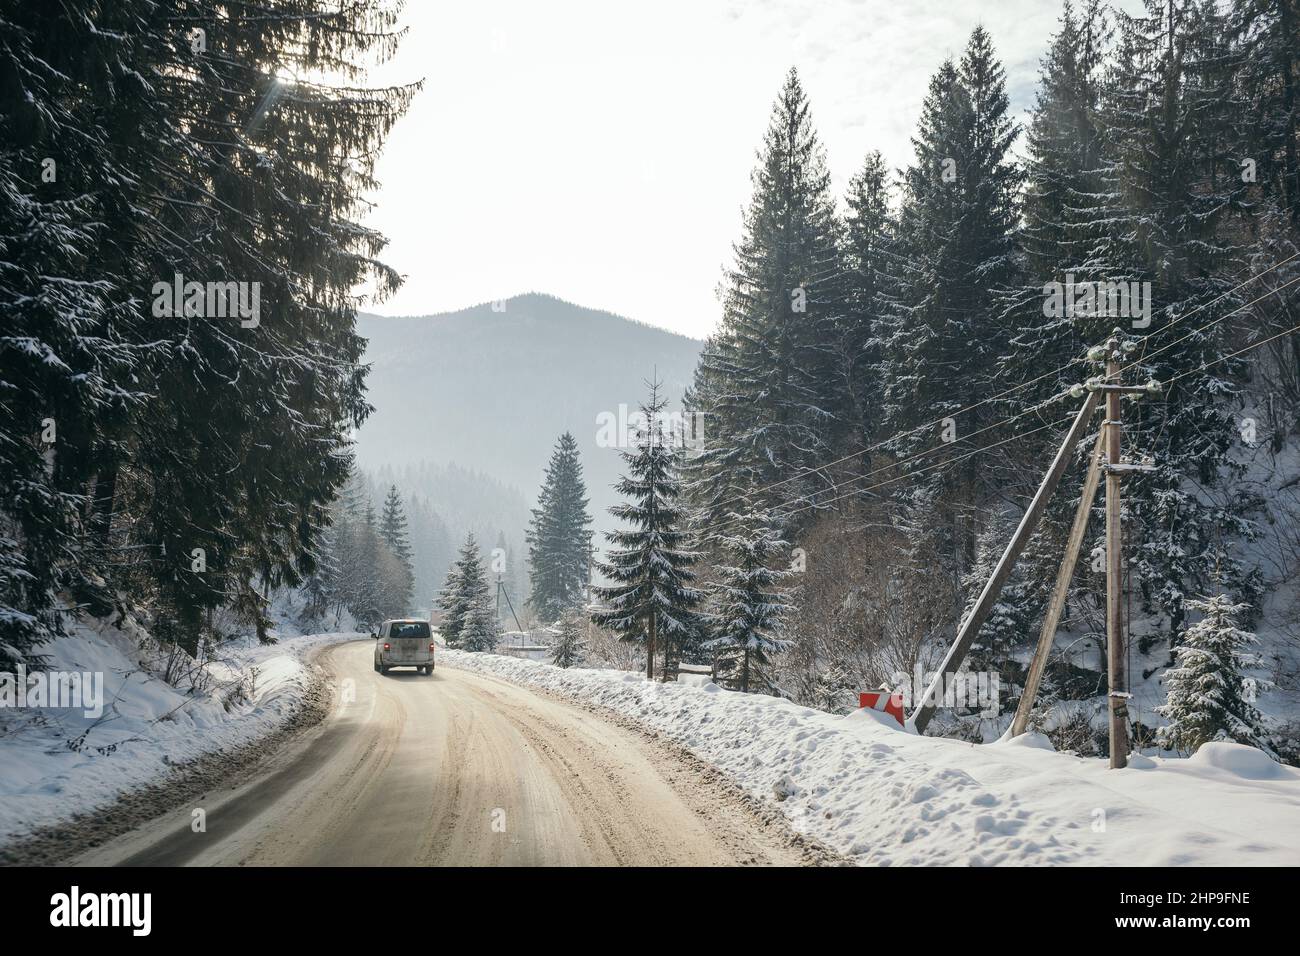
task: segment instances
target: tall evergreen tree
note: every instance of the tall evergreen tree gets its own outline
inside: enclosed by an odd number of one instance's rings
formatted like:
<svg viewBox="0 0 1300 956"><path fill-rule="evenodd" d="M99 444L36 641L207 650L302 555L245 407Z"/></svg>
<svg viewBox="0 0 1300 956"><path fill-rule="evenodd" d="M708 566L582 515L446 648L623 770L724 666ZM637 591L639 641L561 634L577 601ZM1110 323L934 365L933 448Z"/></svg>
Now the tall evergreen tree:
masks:
<svg viewBox="0 0 1300 956"><path fill-rule="evenodd" d="M567 610L578 606L583 600L588 578L591 533L588 528L592 520L587 510L588 503L576 441L570 432L565 432L558 441L547 468L537 505L533 510L527 537L529 553L531 592L528 602L542 621L554 621Z"/></svg>
<svg viewBox="0 0 1300 956"><path fill-rule="evenodd" d="M457 647L470 652L490 652L495 650L501 634L501 629L497 613L488 590L485 588L481 591L467 597L468 604Z"/></svg>
<svg viewBox="0 0 1300 956"><path fill-rule="evenodd" d="M467 642L482 643L492 636L494 646L496 630L488 628L483 619L484 607L495 625L496 615L491 603L491 593L474 535L469 533L449 573L437 603L444 613L440 631L449 647L479 650L486 648L478 646L470 648Z"/></svg>
<svg viewBox="0 0 1300 956"><path fill-rule="evenodd" d="M1184 596L1208 580L1216 565L1230 588L1248 587L1243 567L1217 544L1254 531L1238 505L1225 507L1205 494L1236 468L1229 453L1238 437L1230 403L1238 392L1233 363L1220 361L1226 353L1224 323L1211 323L1240 303L1231 291L1244 260L1228 220L1243 202L1245 187L1235 169L1225 170L1222 153L1225 116L1237 107L1222 85L1219 38L1227 34L1227 22L1213 5L1186 0L1148 0L1144 16L1117 13L1117 44L1102 90L1100 117L1103 139L1103 201L1093 211L1095 241L1088 266L1093 274L1115 281L1151 282L1151 325L1134 330L1153 341L1138 351L1139 367L1128 374L1172 383L1161 400L1138 402L1126 441L1154 459L1156 472L1133 485L1125 500L1130 533L1136 543L1129 560L1146 611L1166 615L1172 645L1185 619ZM1163 329L1201 310L1170 333Z"/></svg>
<svg viewBox="0 0 1300 956"><path fill-rule="evenodd" d="M1094 235L1092 211L1102 190L1101 132L1098 123L1105 46L1110 34L1101 0L1085 0L1078 14L1068 1L1040 70L1040 87L1028 129L1026 179L1020 240L1024 252L1025 285L1007 300L1015 326L1001 376L1009 385L1033 382L996 406L999 412L1014 413L1054 396L1081 380L1081 367L1070 363L1109 330L1068 314L1051 315L1044 296L1052 283L1083 282L1110 278L1092 274L1088 268ZM1031 442L1027 460L1040 460L1050 436Z"/></svg>
<svg viewBox="0 0 1300 956"><path fill-rule="evenodd" d="M392 485L386 497L381 515L378 531L382 544L393 560L389 563L390 571L382 583L384 614L389 617L405 616L410 610L413 594L412 552L402 500L396 486Z"/></svg>
<svg viewBox="0 0 1300 956"><path fill-rule="evenodd" d="M789 642L783 638L783 617L793 609L781 584L793 574L783 566L780 559L789 547L765 516L734 514L731 518L741 529L721 539L733 563L720 568L721 578L712 595L712 639L709 645L715 650L737 652L740 660L740 690L747 693L750 686L751 664L767 664L772 654L787 647Z"/></svg>
<svg viewBox="0 0 1300 956"><path fill-rule="evenodd" d="M611 545L606 561L596 566L613 583L592 589L604 606L592 613L592 621L646 647L647 676L653 679L655 654L662 649L665 661L671 661L679 646L694 635L700 592L692 585L695 554L687 548L684 512L679 500L683 491L676 466L676 450L664 436L661 416L667 402L659 396L659 382L650 383L650 398L640 408L645 424L634 450L622 452L628 471L615 487L626 502L610 508L610 514L628 527L605 534Z"/></svg>
<svg viewBox="0 0 1300 956"><path fill-rule="evenodd" d="M994 391L999 358L1006 351L1008 332L998 304L1020 274L1015 238L1020 173L1009 151L1019 129L1009 116L1004 74L985 29L974 29L959 65L946 61L931 79L914 143L915 162L905 171L895 256L889 259L894 293L881 320L884 428L895 437L886 447L903 458L926 450L927 475L896 486L895 495L908 513L902 521L926 529L926 540L913 543L939 560L939 567L926 568L932 587L944 586L956 596L963 574L976 560L979 508L999 490L999 482L986 465L968 457L947 467L936 467L970 449L963 437L984 432L997 419L981 401Z"/></svg>
<svg viewBox="0 0 1300 956"><path fill-rule="evenodd" d="M304 596L303 620L307 622L314 623L324 620L330 608L337 608L342 596L342 583L338 549L340 530L338 524L334 523L325 528L317 538L314 553L314 570L305 578L302 589Z"/></svg>
<svg viewBox="0 0 1300 956"><path fill-rule="evenodd" d="M704 446L688 465L693 499L703 509L706 527L732 509L735 497L781 481L782 489L766 491L756 505L799 497L826 486L827 476L817 471L835 458L836 436L846 428L846 401L838 353L843 294L836 216L823 149L812 125L809 105L796 71L792 69L774 106L753 177L753 197L745 213L742 238L734 247L735 263L724 279L722 328L704 346L691 395L691 410L704 415Z"/></svg>
<svg viewBox="0 0 1300 956"><path fill-rule="evenodd" d="M890 260L894 255L895 225L890 207L890 186L887 170L880 152L869 153L861 170L850 181L846 202L847 210L844 222L845 308L842 337L843 372L857 434L848 436L862 446L872 441L880 423L881 314L893 301L895 290L890 281L892 270ZM862 458L860 472L866 472L869 460ZM846 446L844 454L858 450Z"/></svg>
<svg viewBox="0 0 1300 956"><path fill-rule="evenodd" d="M1257 180L1281 209L1285 210L1294 226L1300 230L1300 3L1295 0L1232 0L1229 24L1236 43L1235 77L1245 101L1237 116L1240 126L1239 151L1233 159L1239 164L1251 160Z"/></svg>
<svg viewBox="0 0 1300 956"><path fill-rule="evenodd" d="M364 626L374 626L384 619L382 578L385 551L380 542L376 526L373 504L367 499L360 520L352 522L353 538L351 543L352 571L349 606L357 622Z"/></svg>

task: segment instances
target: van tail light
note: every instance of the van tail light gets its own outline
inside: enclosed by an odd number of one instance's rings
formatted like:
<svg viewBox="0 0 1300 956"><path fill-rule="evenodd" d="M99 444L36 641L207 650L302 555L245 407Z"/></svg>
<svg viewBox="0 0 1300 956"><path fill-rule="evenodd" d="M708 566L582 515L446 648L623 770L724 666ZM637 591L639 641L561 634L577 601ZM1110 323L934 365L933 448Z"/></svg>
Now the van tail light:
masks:
<svg viewBox="0 0 1300 956"><path fill-rule="evenodd" d="M435 650L435 644L432 642L430 642L429 647L429 651L432 652Z"/></svg>
<svg viewBox="0 0 1300 956"><path fill-rule="evenodd" d="M385 642L383 648L385 651L389 651L391 649L391 645L389 643Z"/></svg>

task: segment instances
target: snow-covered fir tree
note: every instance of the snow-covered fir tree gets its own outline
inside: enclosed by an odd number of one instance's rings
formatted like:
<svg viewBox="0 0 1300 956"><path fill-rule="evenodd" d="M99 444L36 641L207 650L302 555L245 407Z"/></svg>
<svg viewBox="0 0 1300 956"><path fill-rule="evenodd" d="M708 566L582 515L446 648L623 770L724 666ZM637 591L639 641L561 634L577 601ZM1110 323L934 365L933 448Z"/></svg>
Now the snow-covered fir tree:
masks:
<svg viewBox="0 0 1300 956"><path fill-rule="evenodd" d="M553 665L565 668L580 666L584 663L587 645L584 636L584 615L571 609L562 615L556 623L549 628L552 639L550 647L550 661Z"/></svg>
<svg viewBox="0 0 1300 956"><path fill-rule="evenodd" d="M1238 145L1234 159L1239 170L1246 159L1253 163L1255 178L1270 198L1289 217L1295 229L1300 230L1300 40L1300 12L1294 0L1231 0L1229 21L1235 45L1233 66L1235 81L1244 101L1237 115L1239 123Z"/></svg>
<svg viewBox="0 0 1300 956"><path fill-rule="evenodd" d="M931 78L913 145L915 158L905 172L892 254L881 263L887 279L879 321L881 417L886 450L903 463L887 493L895 500L891 521L918 530L907 542L919 561L906 586L935 590L947 596L954 623L962 607L962 582L977 558L986 503L1000 493L1006 477L997 473L998 461L965 455L973 445L997 439L997 414L982 400L998 390L999 359L1007 349L1008 330L1000 319L1002 296L1017 283L1020 269L1015 238L1020 173L1010 149L1019 129L1010 117L1004 72L984 28L974 29L959 63L944 62ZM924 453L923 472L911 478L911 457Z"/></svg>
<svg viewBox="0 0 1300 956"><path fill-rule="evenodd" d="M583 601L588 578L591 533L588 527L592 520L587 509L588 503L576 441L570 432L565 432L559 439L547 468L537 505L533 510L527 537L529 555L531 591L528 602L541 621L550 622Z"/></svg>
<svg viewBox="0 0 1300 956"><path fill-rule="evenodd" d="M491 596L484 592L472 601L466 613L464 624L459 636L458 648L473 652L486 652L495 650L502 630Z"/></svg>
<svg viewBox="0 0 1300 956"><path fill-rule="evenodd" d="M1229 740L1266 749L1261 714L1253 703L1258 684L1243 675L1246 669L1260 664L1260 659L1247 649L1258 643L1255 635L1238 627L1238 618L1249 609L1247 605L1234 602L1224 593L1205 599L1188 599L1188 608L1202 617L1184 632L1182 642L1175 650L1176 664L1163 674L1167 700L1155 710L1170 722L1158 730L1158 743L1167 749L1191 753L1206 741Z"/></svg>
<svg viewBox="0 0 1300 956"><path fill-rule="evenodd" d="M413 596L412 552L402 499L396 485L392 485L385 499L378 528L381 544L390 559L384 563L385 573L381 582L381 600L384 617L401 617L409 613Z"/></svg>
<svg viewBox="0 0 1300 956"><path fill-rule="evenodd" d="M384 619L382 604L384 598L383 589L384 558L387 552L382 546L378 536L373 503L367 500L359 520L351 522L352 537L349 550L351 577L348 581L349 593L349 606L357 622L364 626L375 626Z"/></svg>
<svg viewBox="0 0 1300 956"><path fill-rule="evenodd" d="M437 601L444 614L439 630L449 647L480 650L490 649L481 645L490 640L494 648L499 628L488 582L474 534L469 533L450 571ZM469 648L469 642L475 643L475 647Z"/></svg>
<svg viewBox="0 0 1300 956"><path fill-rule="evenodd" d="M1101 92L1102 192L1091 213L1095 237L1087 268L1111 281L1150 282L1150 319L1099 317L1093 324L1119 325L1152 342L1135 354L1143 360L1129 375L1169 383L1160 399L1139 402L1127 413L1126 444L1153 459L1156 471L1126 490L1127 524L1136 543L1130 561L1145 612L1164 615L1172 649L1186 617L1185 596L1204 585L1217 568L1229 587L1251 600L1249 576L1225 544L1255 532L1239 501L1217 501L1212 491L1238 469L1229 451L1239 440L1231 404L1240 391L1227 355L1225 322L1214 322L1243 301L1232 291L1244 261L1238 231L1229 221L1246 199L1246 183L1222 162L1223 132L1238 104L1223 84L1220 38L1228 33L1227 19L1212 5L1188 0L1147 0L1145 13L1134 17L1115 10L1117 41Z"/></svg>
<svg viewBox="0 0 1300 956"><path fill-rule="evenodd" d="M843 294L837 219L822 145L813 127L807 99L796 70L791 70L775 104L752 177L753 196L744 214L742 239L734 246L734 264L724 278L722 327L704 345L688 405L707 422L703 448L688 462L692 499L701 510L705 529L735 507L735 497L783 481L780 490L764 491L762 503L800 497L826 485L826 476L814 473L833 459L836 438L847 426L839 341Z"/></svg>
<svg viewBox="0 0 1300 956"><path fill-rule="evenodd" d="M850 434L843 453L847 455L874 440L880 424L879 398L881 343L885 328L880 315L889 308L895 294L890 260L895 254L895 225L891 209L889 174L880 152L869 153L862 167L849 182L843 227L844 297L842 344L843 377L856 434ZM871 458L859 458L859 475L870 471Z"/></svg>
<svg viewBox="0 0 1300 956"><path fill-rule="evenodd" d="M610 513L625 527L605 534L610 544L606 561L596 566L611 583L593 588L594 594L602 606L592 613L593 622L645 647L647 676L653 678L656 653L662 653L666 662L674 661L682 643L691 639L695 633L700 592L693 586L695 553L689 549L685 513L680 501L683 486L677 473L676 450L663 433L662 413L666 404L657 381L649 384L650 398L639 408L644 423L634 449L622 453L627 472L615 487L626 502L610 507Z"/></svg>
<svg viewBox="0 0 1300 956"><path fill-rule="evenodd" d="M768 663L772 655L789 645L784 636L784 617L793 609L783 583L791 577L786 558L789 546L772 526L769 516L750 513L734 513L728 518L736 531L718 536L730 563L719 568L720 580L710 594L710 649L736 656L739 669L740 691L749 692L752 666Z"/></svg>
<svg viewBox="0 0 1300 956"><path fill-rule="evenodd" d="M325 621L331 611L336 613L343 598L338 547L340 528L337 523L333 523L323 529L317 539L314 551L314 569L306 577L302 586L304 601L302 616L304 623L314 624Z"/></svg>
<svg viewBox="0 0 1300 956"><path fill-rule="evenodd" d="M1009 150L1019 130L1009 115L1004 73L985 29L975 28L959 64L945 62L931 79L914 142L915 159L904 175L896 255L887 260L897 292L887 316L881 367L884 425L896 437L889 448L900 455L934 447L943 436L939 425L925 428L964 407L974 406L992 391L1007 332L995 319L999 291L1010 287L1018 274L1015 240L1016 198L1022 176ZM969 459L929 480L941 487L954 508L996 483ZM963 438L995 420L992 412L980 406L962 415L949 444L954 455L964 448ZM951 513L940 523L952 529L955 548L966 565L974 556L974 528L961 528Z"/></svg>

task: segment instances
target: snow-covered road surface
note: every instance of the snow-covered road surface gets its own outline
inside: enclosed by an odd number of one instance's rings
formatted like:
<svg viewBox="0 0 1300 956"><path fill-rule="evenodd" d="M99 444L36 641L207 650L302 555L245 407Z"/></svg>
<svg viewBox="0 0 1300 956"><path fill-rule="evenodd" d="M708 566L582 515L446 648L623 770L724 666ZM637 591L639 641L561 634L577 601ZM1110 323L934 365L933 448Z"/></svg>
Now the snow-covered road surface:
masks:
<svg viewBox="0 0 1300 956"><path fill-rule="evenodd" d="M400 670L383 676L372 672L372 644L365 640L327 648L319 659L339 683L339 702L329 717L273 758L270 769L230 790L183 807L74 861L87 864L424 865L642 864L653 865L797 864L814 859L780 825L762 824L727 785L713 785L640 735L587 712L492 677L439 666L431 678ZM204 811L205 832L192 827L196 808Z"/></svg>
<svg viewBox="0 0 1300 956"><path fill-rule="evenodd" d="M910 735L885 715L866 710L841 717L768 696L728 692L706 682L700 686L648 682L638 673L556 666L494 655L447 651L443 664L508 680L627 718L682 746L784 816L796 831L861 865L1203 866L1208 865L1300 865L1300 770L1278 764L1258 750L1233 743L1209 743L1188 759L1134 755L1127 770L1109 770L1105 760L1054 752L1046 738L1028 734L1011 742L977 746L960 740Z"/></svg>

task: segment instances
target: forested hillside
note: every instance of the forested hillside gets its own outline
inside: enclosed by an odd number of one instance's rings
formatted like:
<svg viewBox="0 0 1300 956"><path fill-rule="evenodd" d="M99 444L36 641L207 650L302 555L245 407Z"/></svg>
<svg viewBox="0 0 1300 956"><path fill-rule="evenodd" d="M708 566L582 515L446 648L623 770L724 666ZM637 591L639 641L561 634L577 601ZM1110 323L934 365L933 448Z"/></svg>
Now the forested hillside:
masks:
<svg viewBox="0 0 1300 956"><path fill-rule="evenodd" d="M519 491L532 503L553 444L567 430L578 440L598 523L604 523L619 465L617 449L600 444L599 418L637 409L643 381L657 371L672 402L677 403L690 380L700 342L595 309L580 307L547 295L527 294L442 315L390 317L363 315L358 326L368 341L365 356L373 371L368 380L369 399L377 409L358 434L358 455L362 466L454 465L482 473Z"/></svg>
<svg viewBox="0 0 1300 956"><path fill-rule="evenodd" d="M733 265L724 278L721 325L704 348L687 404L707 421L705 449L681 461L703 554L696 564L711 587L735 534L777 527L793 547L783 634L793 643L762 671L766 690L814 705L847 710L859 691L933 668L986 581L1084 395L1082 385L1105 370L1086 351L1118 334L1127 382L1158 384L1124 406L1124 459L1152 468L1124 480L1126 627L1134 740L1150 743L1166 696L1161 679L1203 615L1202 599L1226 594L1244 631L1260 630L1264 654L1247 670L1265 716L1254 729L1291 760L1297 754L1296 455L1300 401L1300 172L1296 99L1300 73L1300 20L1291 0L1238 0L1224 5L1156 0L1134 17L1088 0L1064 8L1056 36L1044 40L1040 90L1026 129L1012 116L994 38L976 26L959 58L935 63L906 168L891 172L875 152L865 157L845 196L834 196L808 97L793 69L772 108ZM930 730L988 740L1001 734L1013 712L1094 442L1089 437L974 646L968 667L1000 677L1000 707L950 709ZM1095 754L1105 750L1104 519L1099 496L1034 720L1068 748Z"/></svg>

